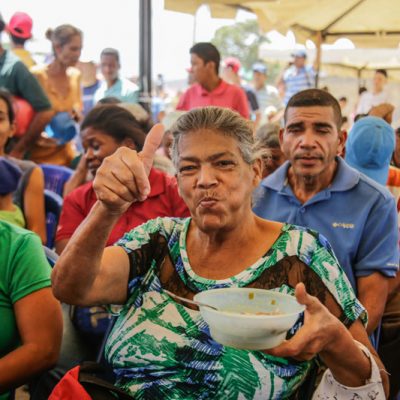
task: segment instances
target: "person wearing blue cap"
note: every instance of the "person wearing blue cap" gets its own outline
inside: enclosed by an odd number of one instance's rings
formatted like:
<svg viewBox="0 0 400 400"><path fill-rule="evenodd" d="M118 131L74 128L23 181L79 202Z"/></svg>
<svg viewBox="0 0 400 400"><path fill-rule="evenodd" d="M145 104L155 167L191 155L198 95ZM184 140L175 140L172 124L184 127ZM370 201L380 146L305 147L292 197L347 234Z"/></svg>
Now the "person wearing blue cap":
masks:
<svg viewBox="0 0 400 400"><path fill-rule="evenodd" d="M395 146L395 137L393 128L381 118L368 116L359 120L355 123L350 131L346 144L346 151L345 160L351 166L382 185L386 185L388 178L390 162Z"/></svg>
<svg viewBox="0 0 400 400"><path fill-rule="evenodd" d="M312 66L306 65L307 54L305 50L299 49L292 53L293 60L292 65L287 68L283 73L278 85L284 88L284 96L283 103L286 105L291 97L295 94L303 90L315 87L315 68Z"/></svg>
<svg viewBox="0 0 400 400"><path fill-rule="evenodd" d="M393 178L388 180L390 173L394 173L398 176L400 172L397 168L390 170L390 162L395 146L395 134L393 128L381 118L369 116L358 120L353 126L346 143L346 154L345 159L347 163L356 169L382 185L388 185ZM399 366L400 344L400 292L397 290L393 290L388 299L382 321L382 337L380 343L379 353L390 375L391 398L396 399L396 393L400 390L400 370ZM397 280L393 283L398 285L400 281L400 276L398 273Z"/></svg>
<svg viewBox="0 0 400 400"><path fill-rule="evenodd" d="M252 67L253 75L253 84L259 105L260 106L261 116L260 125L266 122L279 122L283 114L284 107L277 88L271 85L267 84L267 75L268 71L267 67L264 63L260 62L255 62ZM269 119L266 113L269 109L273 109L275 114Z"/></svg>
<svg viewBox="0 0 400 400"><path fill-rule="evenodd" d="M367 330L370 335L379 324L383 314L388 293L389 281L396 276L399 261L397 209L394 198L386 188L351 167L339 156L343 150L346 135L341 130L342 117L338 101L330 93L317 89L310 89L298 93L290 99L285 111L285 126L280 133L281 147L288 161L261 182L256 194L254 211L259 217L304 226L317 230L328 239L341 265L362 303L368 311L369 319ZM394 140L388 144L391 150L394 146ZM383 128L386 136L389 132L387 128ZM381 174L387 176L387 170Z"/></svg>
<svg viewBox="0 0 400 400"><path fill-rule="evenodd" d="M4 157L0 157L0 220L6 221L21 227L25 227L25 220L21 210L13 201L13 193L17 188L20 179L22 175L22 171L15 165Z"/></svg>

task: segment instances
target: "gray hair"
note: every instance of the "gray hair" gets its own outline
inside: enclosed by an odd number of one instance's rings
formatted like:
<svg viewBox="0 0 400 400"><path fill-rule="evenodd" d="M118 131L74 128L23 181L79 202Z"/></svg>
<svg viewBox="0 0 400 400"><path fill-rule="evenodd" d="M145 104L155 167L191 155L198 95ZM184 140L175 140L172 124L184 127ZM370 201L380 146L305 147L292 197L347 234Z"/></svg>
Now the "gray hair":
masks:
<svg viewBox="0 0 400 400"><path fill-rule="evenodd" d="M191 132L202 130L211 130L233 138L237 140L239 149L244 161L250 165L260 156L254 152L254 141L253 132L251 124L237 113L229 109L220 107L208 106L209 107L196 108L179 117L171 129L173 138L172 149L172 161L177 169L179 158L179 143L182 136Z"/></svg>

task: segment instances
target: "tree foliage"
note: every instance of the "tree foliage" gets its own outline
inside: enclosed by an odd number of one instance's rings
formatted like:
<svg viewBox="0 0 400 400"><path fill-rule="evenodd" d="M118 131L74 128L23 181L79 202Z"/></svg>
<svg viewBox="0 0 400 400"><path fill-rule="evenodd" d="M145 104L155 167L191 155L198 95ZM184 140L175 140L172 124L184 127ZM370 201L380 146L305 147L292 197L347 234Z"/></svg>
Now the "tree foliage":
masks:
<svg viewBox="0 0 400 400"><path fill-rule="evenodd" d="M222 27L216 31L212 42L219 50L222 58L230 56L237 57L241 62L244 69L249 70L251 69L252 64L258 60L258 52L260 44L264 42L268 42L268 39L261 33L256 19L252 19L244 22L235 23L234 25Z"/></svg>

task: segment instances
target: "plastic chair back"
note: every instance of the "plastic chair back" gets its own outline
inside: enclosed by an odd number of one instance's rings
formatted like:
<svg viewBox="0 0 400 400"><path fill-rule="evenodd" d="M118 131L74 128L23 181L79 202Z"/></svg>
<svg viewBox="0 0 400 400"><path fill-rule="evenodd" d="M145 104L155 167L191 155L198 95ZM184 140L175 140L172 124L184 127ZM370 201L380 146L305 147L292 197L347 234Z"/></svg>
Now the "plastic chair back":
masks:
<svg viewBox="0 0 400 400"><path fill-rule="evenodd" d="M51 190L45 189L44 193L45 199L46 228L47 240L46 245L49 249L53 249L54 245L55 237L56 230L61 212L63 203L63 200L61 196Z"/></svg>
<svg viewBox="0 0 400 400"><path fill-rule="evenodd" d="M63 191L64 185L69 178L70 178L74 171L68 167L46 164L41 164L40 166L43 171L44 175L45 184L45 188L54 192L63 197Z"/></svg>

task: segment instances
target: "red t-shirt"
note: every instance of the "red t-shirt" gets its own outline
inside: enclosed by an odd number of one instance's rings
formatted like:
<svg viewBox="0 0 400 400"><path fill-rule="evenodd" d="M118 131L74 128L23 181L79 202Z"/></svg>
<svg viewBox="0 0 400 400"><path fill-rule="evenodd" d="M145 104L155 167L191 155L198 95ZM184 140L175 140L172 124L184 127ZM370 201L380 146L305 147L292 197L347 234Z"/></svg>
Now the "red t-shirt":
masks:
<svg viewBox="0 0 400 400"><path fill-rule="evenodd" d="M217 106L228 108L236 111L248 120L249 116L249 109L246 95L243 89L239 86L230 84L221 79L220 83L213 91L209 92L198 83L194 84L182 95L176 108L178 110L188 111L196 107Z"/></svg>
<svg viewBox="0 0 400 400"><path fill-rule="evenodd" d="M178 192L176 179L167 175L160 171L153 168L150 173L149 178L151 189L150 196L143 202L137 202L132 204L127 211L123 214L114 227L107 241L107 245L111 245L132 229L149 220L159 217L186 217L190 215L187 206L179 195ZM76 229L85 218L97 200L91 181L74 190L69 195L65 197L56 235L56 241L70 238Z"/></svg>

